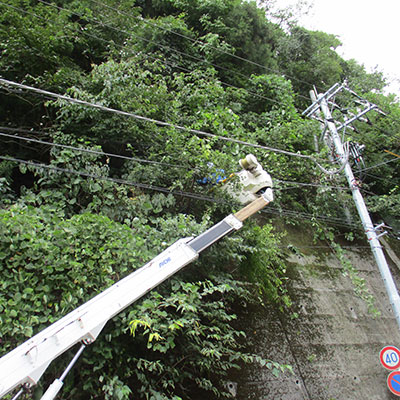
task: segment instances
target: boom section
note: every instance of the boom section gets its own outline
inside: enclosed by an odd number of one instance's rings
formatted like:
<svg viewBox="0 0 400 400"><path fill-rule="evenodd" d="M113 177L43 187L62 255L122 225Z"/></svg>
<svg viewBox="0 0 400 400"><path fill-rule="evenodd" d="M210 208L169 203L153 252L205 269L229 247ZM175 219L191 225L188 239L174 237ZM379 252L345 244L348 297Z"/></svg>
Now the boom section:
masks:
<svg viewBox="0 0 400 400"><path fill-rule="evenodd" d="M186 243L193 238L185 238L179 240L141 268L129 275L39 333L0 359L0 398L19 385L36 385L41 376L48 366L50 362L79 342L91 343L96 339L106 322L149 291L198 257L198 253Z"/></svg>

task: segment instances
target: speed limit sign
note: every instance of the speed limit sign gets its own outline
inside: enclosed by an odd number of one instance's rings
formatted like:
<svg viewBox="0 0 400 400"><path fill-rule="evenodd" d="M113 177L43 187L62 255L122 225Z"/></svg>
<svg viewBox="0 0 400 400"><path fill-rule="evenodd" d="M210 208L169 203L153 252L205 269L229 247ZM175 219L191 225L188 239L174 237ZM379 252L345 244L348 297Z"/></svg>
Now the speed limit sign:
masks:
<svg viewBox="0 0 400 400"><path fill-rule="evenodd" d="M385 346L380 352L380 360L383 367L390 370L394 370L398 368L400 364L400 351L397 347L393 346Z"/></svg>

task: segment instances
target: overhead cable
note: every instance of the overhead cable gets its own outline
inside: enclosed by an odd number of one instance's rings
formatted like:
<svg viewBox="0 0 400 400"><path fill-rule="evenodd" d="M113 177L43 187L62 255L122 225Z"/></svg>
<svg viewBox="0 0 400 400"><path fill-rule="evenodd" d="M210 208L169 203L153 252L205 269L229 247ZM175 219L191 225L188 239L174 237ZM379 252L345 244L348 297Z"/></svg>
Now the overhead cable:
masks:
<svg viewBox="0 0 400 400"><path fill-rule="evenodd" d="M319 248L322 249L332 249L332 246L322 245L302 245L302 244L298 246L290 244L286 245L274 245L274 247L279 248L285 248L290 250L291 248L298 249L308 248L315 249ZM339 246L343 249L370 249L370 245L361 246L363 245L341 246L343 245Z"/></svg>
<svg viewBox="0 0 400 400"><path fill-rule="evenodd" d="M339 226L356 229L360 229L360 226L354 223L345 222L342 218L321 216L322 215L316 215L304 212L297 211L279 208L269 207L261 210L262 213L279 215L280 216L285 216L289 217L305 219L309 221L314 219L328 223L334 225Z"/></svg>
<svg viewBox="0 0 400 400"><path fill-rule="evenodd" d="M400 158L393 158L393 159L380 163L374 165L366 168L361 169L360 172L367 171L375 168L380 166L388 164L394 161L399 161L400 159Z"/></svg>
<svg viewBox="0 0 400 400"><path fill-rule="evenodd" d="M87 153L91 154L104 156L122 159L132 161L149 164L160 165L172 168L178 168L182 169L187 167L180 165L161 162L138 158L100 151L95 150L81 147L78 147L51 142L41 140L32 138L28 138L16 135L13 135L2 132L0 132L0 136L6 137L19 140L56 147ZM5 130L4 127L0 127L0 130Z"/></svg>
<svg viewBox="0 0 400 400"><path fill-rule="evenodd" d="M223 199L219 199L201 194L176 190L172 190L168 188L147 184L140 183L118 178L112 178L76 170L57 167L11 157L0 156L1 160L19 163L31 166L38 169L45 169L68 174L83 176L89 178L111 182L124 185L137 187L140 189L155 191L204 201L222 204L231 204ZM275 214L281 216L285 216L310 220L311 219L319 220L334 225L351 228L358 228L357 225L343 222L342 219L334 217L317 216L307 213L290 210L268 207L268 208L261 211L268 214Z"/></svg>
<svg viewBox="0 0 400 400"><path fill-rule="evenodd" d="M188 192L173 190L163 187L148 184L140 183L118 178L112 178L90 173L81 171L77 171L72 169L62 168L50 165L38 163L34 162L11 157L0 156L0 160L1 159L5 161L15 162L35 167L35 168L52 170L58 172L65 173L82 176L93 179L107 181L125 185L137 187L141 189L149 190L153 190L169 194L177 195L187 197L214 202L219 202L219 200L199 194Z"/></svg>
<svg viewBox="0 0 400 400"><path fill-rule="evenodd" d="M385 150L383 151L394 156L400 159L400 155L397 154L388 150Z"/></svg>
<svg viewBox="0 0 400 400"><path fill-rule="evenodd" d="M1 131L2 130L9 130L15 132L19 132L22 131L16 128L1 127L0 125L0 136L17 140L40 144L82 152L103 156L122 159L135 162L151 164L181 169L187 169L187 167L180 165L154 161L146 159L126 156L123 155L96 150L57 143L31 138L24 137L22 136L9 134ZM314 183L307 183L294 181L290 181L278 179L274 179L274 182L293 185L293 188L304 187L317 187L325 189L349 190L348 187L333 186ZM21 130L30 134L39 132L35 131ZM278 190L286 190L292 188L282 188Z"/></svg>
<svg viewBox="0 0 400 400"><path fill-rule="evenodd" d="M276 182L291 184L299 186L316 187L327 189L348 190L350 189L348 187L336 186L325 185L314 183L306 183L293 181L289 181L285 180L275 179Z"/></svg>
<svg viewBox="0 0 400 400"><path fill-rule="evenodd" d="M385 178L375 175L376 174L366 173L366 177L367 176L371 178L377 179L385 182L389 182L389 183L393 184L393 180L388 178Z"/></svg>
<svg viewBox="0 0 400 400"><path fill-rule="evenodd" d="M31 91L47 97L58 99L85 106L87 106L108 112L124 116L132 117L138 120L150 123L153 123L159 126L172 128L202 136L213 138L220 140L231 142L245 146L256 148L300 158L312 160L315 163L317 159L311 156L298 153L291 152L262 145L251 143L237 139L227 137L175 124L146 117L133 113L115 109L108 107L99 104L77 99L64 95L58 94L19 83L0 78L0 84L6 87L9 86L16 87L25 90Z"/></svg>

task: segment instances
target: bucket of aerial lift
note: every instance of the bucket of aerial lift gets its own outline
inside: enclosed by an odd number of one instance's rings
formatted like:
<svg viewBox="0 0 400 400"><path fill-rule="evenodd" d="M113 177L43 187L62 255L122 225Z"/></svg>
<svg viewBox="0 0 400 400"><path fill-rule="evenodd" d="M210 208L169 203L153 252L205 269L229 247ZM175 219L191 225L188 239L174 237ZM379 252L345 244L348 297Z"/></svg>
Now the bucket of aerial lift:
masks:
<svg viewBox="0 0 400 400"><path fill-rule="evenodd" d="M234 179L228 180L224 188L230 195L238 200L241 204L245 205L250 203L261 196L265 198L265 200L269 202L273 201L273 194L272 190L273 184L270 175L266 172L253 154L249 154L244 158L239 161L239 165L243 168L240 172L234 174Z"/></svg>

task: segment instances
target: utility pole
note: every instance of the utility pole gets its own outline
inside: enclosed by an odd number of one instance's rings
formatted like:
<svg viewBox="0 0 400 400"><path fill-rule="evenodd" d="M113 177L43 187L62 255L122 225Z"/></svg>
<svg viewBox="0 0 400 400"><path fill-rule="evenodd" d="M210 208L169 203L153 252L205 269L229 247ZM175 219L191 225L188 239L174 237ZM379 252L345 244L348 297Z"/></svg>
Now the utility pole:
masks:
<svg viewBox="0 0 400 400"><path fill-rule="evenodd" d="M311 116L315 113L320 113L323 117L324 129L327 128L324 138L325 143L329 146L334 147L338 159L344 167L343 170L351 190L353 198L365 232L381 274L398 325L400 330L400 297L394 282L380 243L378 239L382 234L378 235L376 231L380 227L375 227L371 219L362 195L359 189L359 185L353 174L349 161L338 131L349 125L367 112L377 108L378 107L366 101L364 110L360 111L358 115L348 120L337 128L329 107L328 100L344 89L347 90L344 86L336 84L324 94L317 94L315 89L310 93L313 104L304 111L302 115Z"/></svg>

